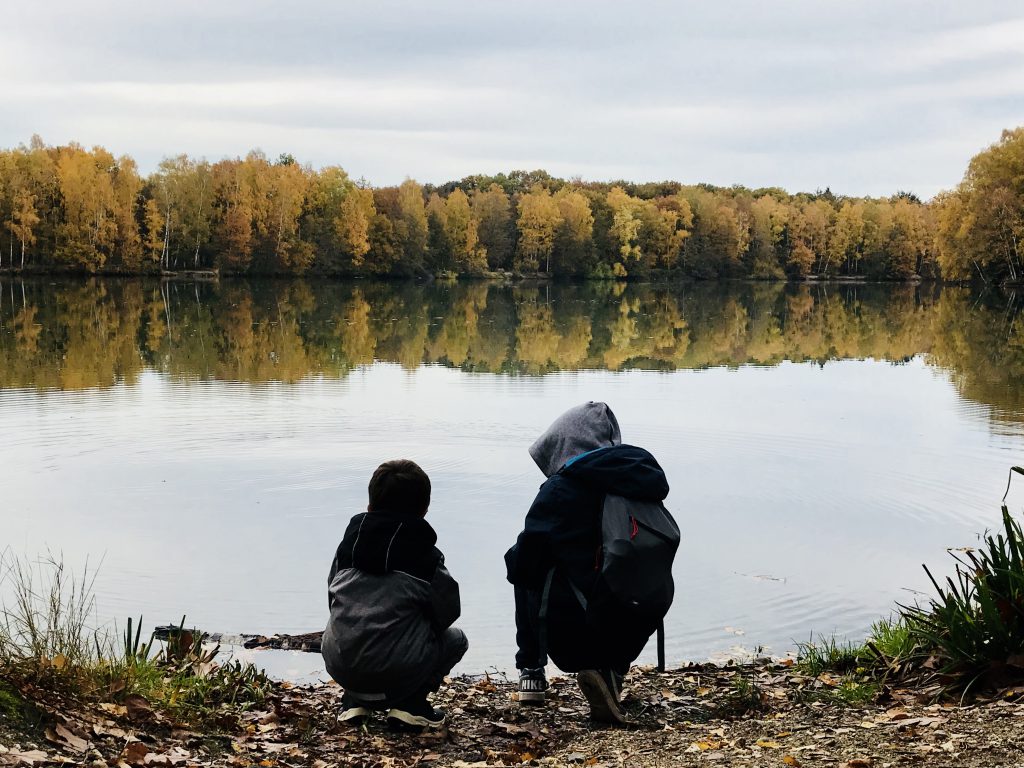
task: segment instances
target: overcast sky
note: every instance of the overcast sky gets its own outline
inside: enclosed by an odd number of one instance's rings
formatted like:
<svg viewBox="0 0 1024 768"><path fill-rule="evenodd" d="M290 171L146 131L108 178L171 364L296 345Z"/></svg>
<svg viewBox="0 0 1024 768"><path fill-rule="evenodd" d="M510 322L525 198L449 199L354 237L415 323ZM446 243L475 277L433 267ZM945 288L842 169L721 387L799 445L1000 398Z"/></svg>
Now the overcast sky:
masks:
<svg viewBox="0 0 1024 768"><path fill-rule="evenodd" d="M316 166L338 164L375 184L397 183L407 176L434 183L478 172L543 168L557 175L784 187L791 192L829 187L838 193L886 195L903 188L927 197L958 182L971 155L997 139L1002 128L1024 124L1024 6L1013 1L823 0L718 2L569 0L467 0L327 2L243 0L42 0L7 4L0 30L0 146L15 146L37 133L48 143L102 144L116 154L129 153L146 173L164 156L184 152L214 160L260 147L272 158L285 151Z"/></svg>

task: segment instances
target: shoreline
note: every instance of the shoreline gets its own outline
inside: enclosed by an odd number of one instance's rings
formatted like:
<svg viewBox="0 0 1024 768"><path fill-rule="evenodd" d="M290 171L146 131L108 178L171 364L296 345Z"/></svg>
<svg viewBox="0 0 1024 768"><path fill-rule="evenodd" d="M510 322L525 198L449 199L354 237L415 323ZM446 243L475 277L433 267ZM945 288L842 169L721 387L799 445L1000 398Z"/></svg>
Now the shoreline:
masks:
<svg viewBox="0 0 1024 768"><path fill-rule="evenodd" d="M248 710L224 708L203 727L177 722L137 698L78 702L51 692L36 690L37 698L25 697L40 715L39 723L20 731L0 721L0 765L161 766L241 766L323 768L330 765L373 766L502 766L506 765L593 766L820 766L875 768L908 764L978 768L1014 764L1024 748L1024 688L1002 690L961 706L957 702L937 700L935 689L883 683L870 700L844 700L839 680L826 672L815 677L799 672L793 663L759 659L740 665L691 664L661 673L649 667L633 667L625 681L623 707L634 723L623 729L590 723L586 705L570 675L552 678L552 695L543 707L524 707L517 703L514 683L503 676L458 677L447 682L433 700L450 714L446 727L417 735L391 733L380 714L360 728L340 726L336 719L342 689L332 684L309 686L275 683L264 704Z"/></svg>
<svg viewBox="0 0 1024 768"><path fill-rule="evenodd" d="M746 276L702 278L679 274L655 271L640 277L603 278L580 275L553 275L542 273L489 272L481 274L435 275L428 274L410 275L323 273L288 274L273 272L235 272L212 269L150 270L127 271L115 269L90 271L45 267L0 267L0 277L10 276L18 278L65 277L77 280L95 278L146 279L181 282L215 283L225 281L271 280L275 281L370 282L405 284L476 282L503 283L630 284L703 284L726 283L799 285L832 284L855 285L929 285L952 286L975 285L980 288L991 287L977 281L945 280L941 278L914 276L906 278L893 278L845 275L768 278ZM1010 283L1006 287L1013 287L1020 284Z"/></svg>

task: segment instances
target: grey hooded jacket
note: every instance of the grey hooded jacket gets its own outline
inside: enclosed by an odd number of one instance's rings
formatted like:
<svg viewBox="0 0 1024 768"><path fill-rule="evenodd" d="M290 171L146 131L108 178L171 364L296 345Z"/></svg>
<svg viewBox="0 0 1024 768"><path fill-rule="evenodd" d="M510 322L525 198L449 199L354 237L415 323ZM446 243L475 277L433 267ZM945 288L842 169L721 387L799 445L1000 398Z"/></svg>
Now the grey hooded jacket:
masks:
<svg viewBox="0 0 1024 768"><path fill-rule="evenodd" d="M459 618L461 609L458 585L445 567L442 553L435 547L436 534L428 523L419 516L377 510L354 516L336 553L329 575L330 619L323 636L322 652L329 674L348 691L364 701L398 700L419 691L435 674L440 660L440 635Z"/></svg>

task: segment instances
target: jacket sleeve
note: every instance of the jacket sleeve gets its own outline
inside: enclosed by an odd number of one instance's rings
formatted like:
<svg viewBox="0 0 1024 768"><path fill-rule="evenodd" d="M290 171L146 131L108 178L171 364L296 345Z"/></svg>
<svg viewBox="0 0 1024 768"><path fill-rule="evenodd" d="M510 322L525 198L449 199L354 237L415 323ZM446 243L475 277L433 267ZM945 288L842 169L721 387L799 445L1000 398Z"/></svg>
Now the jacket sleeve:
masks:
<svg viewBox="0 0 1024 768"><path fill-rule="evenodd" d="M446 568L443 559L438 565L431 583L430 593L431 597L431 619L440 632L453 625L461 614L461 605L459 588L458 584Z"/></svg>
<svg viewBox="0 0 1024 768"><path fill-rule="evenodd" d="M545 486L541 490L527 514L524 529L518 536L516 544L506 552L505 558L507 573L507 580L513 584L529 589L540 589L548 572L555 563L552 544L553 534L558 526L562 513L553 493Z"/></svg>

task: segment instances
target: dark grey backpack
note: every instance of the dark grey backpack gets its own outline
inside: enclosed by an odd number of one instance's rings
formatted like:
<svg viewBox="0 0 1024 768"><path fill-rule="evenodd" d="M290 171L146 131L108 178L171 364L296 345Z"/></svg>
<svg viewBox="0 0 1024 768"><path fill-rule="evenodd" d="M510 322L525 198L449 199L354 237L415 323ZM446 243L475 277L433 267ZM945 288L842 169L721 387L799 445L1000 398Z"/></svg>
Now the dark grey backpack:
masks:
<svg viewBox="0 0 1024 768"><path fill-rule="evenodd" d="M569 585L588 616L599 623L629 621L657 629L658 669L664 671L665 661L663 620L672 603L674 595L672 564L680 542L680 531L674 519L661 502L636 500L611 494L606 494L601 515L601 543L595 558L596 577L589 598L570 580ZM554 567L548 573L542 596L540 613L542 654L546 652L546 622L549 594L554 573Z"/></svg>
<svg viewBox="0 0 1024 768"><path fill-rule="evenodd" d="M601 524L602 534L598 586L601 592L636 615L645 619L659 621L664 618L672 603L674 592L672 564L680 542L680 531L674 519L660 501L641 501L607 494L603 506Z"/></svg>

